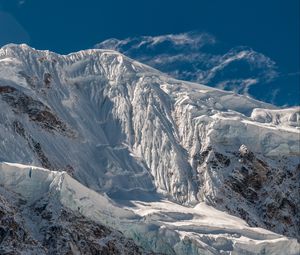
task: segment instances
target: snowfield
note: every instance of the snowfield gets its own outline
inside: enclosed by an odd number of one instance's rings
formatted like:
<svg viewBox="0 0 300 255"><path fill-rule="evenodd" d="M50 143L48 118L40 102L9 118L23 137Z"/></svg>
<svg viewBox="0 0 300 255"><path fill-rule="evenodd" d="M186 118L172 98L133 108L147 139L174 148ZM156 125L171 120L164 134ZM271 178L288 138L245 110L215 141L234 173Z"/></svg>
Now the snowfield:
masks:
<svg viewBox="0 0 300 255"><path fill-rule="evenodd" d="M297 254L300 246L295 239L290 239L260 228L250 228L243 220L220 211L204 203L200 203L194 207L187 207L165 200L160 200L155 202L125 201L128 205L116 204L108 198L84 186L64 172L59 173L36 167L9 163L0 163L0 185L11 191L18 193L32 204L43 197L48 197L53 200L58 199L62 205L74 211L78 210L82 214L88 218L119 230L147 249L157 252L168 254L218 254L263 254Z"/></svg>
<svg viewBox="0 0 300 255"><path fill-rule="evenodd" d="M299 199L300 171L300 107L283 109L243 96L198 84L176 80L158 71L111 50L87 50L63 56L47 51L38 51L26 45L8 45L0 49L0 186L19 194L30 205L47 198L51 200L55 212L55 205L64 207L89 219L119 231L147 251L169 254L299 254L300 224L300 203Z"/></svg>

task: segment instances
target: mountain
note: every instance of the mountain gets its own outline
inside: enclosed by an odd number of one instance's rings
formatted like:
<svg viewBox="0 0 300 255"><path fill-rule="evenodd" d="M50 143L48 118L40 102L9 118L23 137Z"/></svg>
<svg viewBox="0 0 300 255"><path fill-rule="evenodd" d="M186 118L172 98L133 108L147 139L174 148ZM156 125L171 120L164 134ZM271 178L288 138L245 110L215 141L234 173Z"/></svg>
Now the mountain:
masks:
<svg viewBox="0 0 300 255"><path fill-rule="evenodd" d="M79 211L69 209L60 201L64 196L68 196L70 177L65 173L51 172L45 169L16 164L1 163L0 170L1 183L0 194L0 254L125 254L145 254L133 241L126 238L119 232L97 223L81 215ZM77 184L75 180L72 180L74 184Z"/></svg>
<svg viewBox="0 0 300 255"><path fill-rule="evenodd" d="M299 221L300 217L299 188L300 178L299 145L300 107L282 109L244 96L198 84L177 80L112 50L87 50L62 56L52 52L35 50L26 45L8 45L0 49L0 161L0 207L6 223L9 217L12 223L0 228L0 249L4 250L18 240L27 240L16 248L20 254L33 253L50 254L59 250L64 254L138 254L143 253L186 254L297 254L299 250ZM15 236L10 234L14 226L19 230Z"/></svg>
<svg viewBox="0 0 300 255"><path fill-rule="evenodd" d="M280 106L298 106L300 97L299 86L299 73L287 73L280 67L269 57L246 46L241 46L231 47L224 43L219 41L213 36L207 33L189 32L187 33L162 35L158 36L143 36L128 38L121 40L113 38L104 41L95 45L95 48L116 50L143 63L149 65L178 79L200 83L245 95Z"/></svg>

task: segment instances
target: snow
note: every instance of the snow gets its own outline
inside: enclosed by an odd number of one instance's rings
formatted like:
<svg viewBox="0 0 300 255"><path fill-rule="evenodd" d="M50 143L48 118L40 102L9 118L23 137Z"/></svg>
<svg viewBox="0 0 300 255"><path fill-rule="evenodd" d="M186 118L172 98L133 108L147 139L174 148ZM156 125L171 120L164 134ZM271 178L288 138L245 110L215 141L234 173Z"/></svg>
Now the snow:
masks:
<svg viewBox="0 0 300 255"><path fill-rule="evenodd" d="M19 193L25 198L33 201L47 196L51 199L59 198L62 205L74 211L78 211L86 217L124 232L129 237L141 244L155 242L150 246L154 251L170 253L169 247L179 254L182 249L196 251L192 255L204 250L212 250L211 254L217 254L221 249L228 254L261 254L262 250L269 254L297 254L300 245L296 241L260 228L251 228L242 220L205 204L200 203L193 207L187 207L165 200L153 202L137 201L125 201L131 206L127 206L112 200L84 186L65 173L59 173L40 168L18 164L0 163L0 169L1 185L15 192ZM28 175L28 169L32 169L32 179ZM159 238L165 241L160 243Z"/></svg>
<svg viewBox="0 0 300 255"><path fill-rule="evenodd" d="M300 127L300 107L292 107L294 108L282 109L278 110L262 109L257 108L252 111L251 117L253 120L262 123L271 123L269 124L276 127L281 126L282 126L286 128L291 127Z"/></svg>
<svg viewBox="0 0 300 255"><path fill-rule="evenodd" d="M4 186L9 188L22 195L26 199L34 201L38 199L43 196L43 194L49 191L49 184L54 180L55 175L59 175L62 173L55 172L51 172L45 169L32 166L28 166L14 163L0 163L0 185L4 185ZM33 173L30 178L29 174L31 168Z"/></svg>
<svg viewBox="0 0 300 255"><path fill-rule="evenodd" d="M223 189L224 181L236 169L240 169L242 162L234 156L242 145L273 167L273 159L286 157L288 170L295 171L300 153L299 138L299 108L280 109L247 97L197 84L175 80L147 66L132 60L117 52L106 50L87 50L63 56L47 51L38 51L27 46L9 45L0 49L0 86L10 86L18 90L14 95L26 94L30 100L26 112L18 112L8 95L0 95L0 161L23 163L18 165L2 163L0 169L0 183L20 194L30 201L34 201L47 194L58 197L63 205L96 221L102 222L125 233L144 247L171 254L175 251L179 254L187 251L191 254L215 254L224 250L242 254L246 250L250 252L254 243L258 253L264 250L276 254L273 249L286 249L292 255L298 245L296 241L261 229L250 228L244 221L209 206L205 202L217 207L236 202ZM64 125L55 129L47 129L37 121L33 121L30 115L41 109L41 105L59 119ZM214 169L211 165L215 151L231 157L231 166ZM243 203L245 210L250 212L251 221L260 217L256 206ZM223 195L225 204L220 205L212 203L219 193ZM43 78L46 73L51 75L51 82L46 86ZM65 169L72 169L72 177L66 173ZM201 162L204 151L207 155ZM53 171L36 167L43 166ZM28 176L32 167L32 177ZM286 184L286 189L292 181ZM272 188L266 187L267 192Z"/></svg>

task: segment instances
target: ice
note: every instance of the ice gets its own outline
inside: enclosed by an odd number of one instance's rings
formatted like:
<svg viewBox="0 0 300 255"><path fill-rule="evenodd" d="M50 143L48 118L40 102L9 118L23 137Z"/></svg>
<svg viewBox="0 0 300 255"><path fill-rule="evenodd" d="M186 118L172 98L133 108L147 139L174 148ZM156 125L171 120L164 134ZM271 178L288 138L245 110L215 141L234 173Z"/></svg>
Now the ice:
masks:
<svg viewBox="0 0 300 255"><path fill-rule="evenodd" d="M123 232L145 248L167 253L216 254L222 251L241 254L255 248L254 255L264 251L280 255L281 248L294 255L298 244L295 240L258 228L250 228L243 220L229 215L225 211L241 216L238 207L248 213L247 220L260 226L271 226L279 233L296 236L293 226L285 222L282 213L290 209L279 210L278 218L268 218L266 225L261 217L261 206L279 206L288 198L287 206L298 209L297 204L291 204L295 200L298 181L296 175L300 152L299 139L299 108L281 109L247 97L197 84L176 80L160 72L126 57L118 52L106 50L88 50L65 55L35 50L25 45L8 45L0 49L0 161L24 164L1 163L0 183L20 194L32 202L44 196L56 197L63 205L92 219L106 224ZM249 187L246 194L239 194L230 186L232 181L244 181L241 170L257 170L258 188ZM242 145L257 158L251 166L239 151ZM291 224L297 222L297 214L288 214ZM265 177L267 171L273 179L272 183ZM269 198L264 200L263 194Z"/></svg>
<svg viewBox="0 0 300 255"><path fill-rule="evenodd" d="M132 238L139 244L156 252L163 252L167 254L180 253L187 250L193 254L200 254L204 251L208 254L218 254L221 250L226 254L263 254L281 254L284 250L284 254L297 254L300 245L296 241L260 228L250 228L243 220L216 209L204 203L200 203L193 207L187 207L165 200L155 202L135 201L127 201L127 207L124 203L114 201L84 186L64 172L60 173L21 164L1 163L0 168L0 184L9 189L20 194L25 198L33 202L43 197L54 199L58 198L62 205L76 212L78 211L88 218L121 231L128 237ZM28 175L28 170L32 168L32 179Z"/></svg>

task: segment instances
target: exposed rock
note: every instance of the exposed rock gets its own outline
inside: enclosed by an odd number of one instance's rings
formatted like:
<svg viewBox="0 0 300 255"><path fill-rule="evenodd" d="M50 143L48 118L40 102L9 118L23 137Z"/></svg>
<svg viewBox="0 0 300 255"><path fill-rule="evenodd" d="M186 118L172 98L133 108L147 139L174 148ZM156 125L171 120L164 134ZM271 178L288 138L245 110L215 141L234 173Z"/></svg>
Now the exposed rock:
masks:
<svg viewBox="0 0 300 255"><path fill-rule="evenodd" d="M57 132L70 137L74 137L75 132L71 129L53 113L52 113L50 108L42 103L41 101L36 100L22 92L13 87L7 86L0 86L0 94L5 102L11 106L13 111L17 114L26 114L29 118L31 120L35 122L43 128L48 131L57 131Z"/></svg>
<svg viewBox="0 0 300 255"><path fill-rule="evenodd" d="M297 126L297 109L281 110L250 98L196 84L175 80L159 72L125 57L117 52L101 50L89 50L62 56L54 53L34 50L25 45L17 46L11 45L0 49L0 83L7 86L0 86L0 103L4 113L0 115L0 142L1 161L24 163L30 162L53 169L67 169L75 179L99 194L106 194L114 199L134 199L148 200L161 198L177 202L191 209L203 201L219 209L243 218L252 226L259 226L287 236L299 238L299 171L299 130ZM202 239L220 249L231 248L230 242L215 238ZM202 242L192 227L187 232L192 233L185 243ZM66 231L55 223L49 231L50 235ZM53 213L43 212L39 217L47 222L53 219ZM73 253L82 247L72 241L69 248ZM162 232L168 236L171 224L166 224ZM259 108L259 113L258 122L252 114ZM272 116L272 122L264 122L264 116ZM150 215L163 218L169 220L170 216ZM183 241L171 231L176 241ZM167 248L169 253L174 252L174 247ZM179 226L172 225L176 232ZM20 69L27 71L20 75ZM283 123L290 118L290 124Z"/></svg>
<svg viewBox="0 0 300 255"><path fill-rule="evenodd" d="M43 80L46 87L49 88L52 80L52 77L50 73L44 73L44 75Z"/></svg>
<svg viewBox="0 0 300 255"><path fill-rule="evenodd" d="M136 245L133 241L124 237L121 233L91 221L78 214L62 208L58 211L53 212L50 201L41 200L30 206L29 211L26 202L20 205L17 199L19 196L8 191L0 187L0 254L21 254L25 251L31 254L39 254L43 255L58 254L67 255L76 253L89 255L108 254L121 254L132 255L145 254L141 248ZM7 199L2 195L6 193Z"/></svg>
<svg viewBox="0 0 300 255"><path fill-rule="evenodd" d="M230 164L230 159L229 157L217 152L215 152L215 155L217 159L219 162L220 163L225 166L228 167Z"/></svg>
<svg viewBox="0 0 300 255"><path fill-rule="evenodd" d="M30 134L28 134L24 127L22 123L18 121L15 121L12 123L13 127L13 128L16 132L18 134L24 138L26 140L29 147L37 156L38 159L43 167L50 169L54 169L54 167L50 162L43 150L40 143L35 140Z"/></svg>

